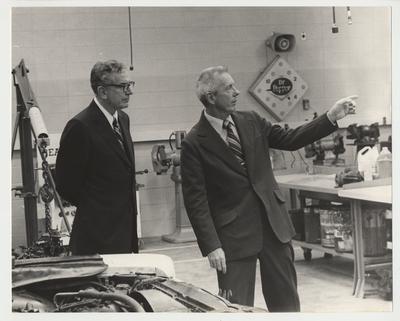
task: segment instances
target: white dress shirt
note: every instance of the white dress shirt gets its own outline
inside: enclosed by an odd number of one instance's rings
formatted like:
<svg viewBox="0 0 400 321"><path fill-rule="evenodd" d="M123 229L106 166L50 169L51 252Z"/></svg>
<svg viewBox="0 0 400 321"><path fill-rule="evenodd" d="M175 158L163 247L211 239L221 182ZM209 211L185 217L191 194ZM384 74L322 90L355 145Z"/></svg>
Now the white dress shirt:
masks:
<svg viewBox="0 0 400 321"><path fill-rule="evenodd" d="M112 129L113 127L114 129L113 124L113 119L116 118L118 122L118 113L116 110L115 113L113 115L108 112L100 103L97 99L98 98L94 97L94 100L97 105L104 115L109 123Z"/></svg>
<svg viewBox="0 0 400 321"><path fill-rule="evenodd" d="M209 122L210 124L216 131L220 136L225 143L228 144L227 139L227 130L223 128L223 124L224 120L214 117L210 115L204 109L204 114L206 118ZM232 118L230 114L227 118L230 122L234 123L233 119Z"/></svg>

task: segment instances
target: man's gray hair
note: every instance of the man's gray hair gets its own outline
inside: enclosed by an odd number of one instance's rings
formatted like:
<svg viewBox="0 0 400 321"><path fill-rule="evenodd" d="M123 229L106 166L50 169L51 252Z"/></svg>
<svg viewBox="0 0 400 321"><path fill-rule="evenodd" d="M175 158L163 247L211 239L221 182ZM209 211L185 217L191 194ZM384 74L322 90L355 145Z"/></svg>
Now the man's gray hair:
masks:
<svg viewBox="0 0 400 321"><path fill-rule="evenodd" d="M196 83L196 92L197 96L204 106L207 106L208 102L205 96L209 93L215 92L217 83L216 82L216 75L219 75L228 72L228 68L225 66L213 66L205 69L201 72L199 77Z"/></svg>
<svg viewBox="0 0 400 321"><path fill-rule="evenodd" d="M97 94L97 88L103 84L108 84L112 83L111 75L114 73L118 73L122 72L125 68L124 64L121 63L115 60L109 60L104 62L98 61L93 67L91 71L90 78L91 87L95 94Z"/></svg>

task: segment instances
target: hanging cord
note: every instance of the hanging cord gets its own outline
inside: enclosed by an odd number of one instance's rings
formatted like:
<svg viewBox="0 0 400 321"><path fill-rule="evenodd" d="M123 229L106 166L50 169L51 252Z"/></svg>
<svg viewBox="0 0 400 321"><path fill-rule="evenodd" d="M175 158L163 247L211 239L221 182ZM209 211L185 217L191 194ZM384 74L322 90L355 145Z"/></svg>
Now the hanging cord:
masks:
<svg viewBox="0 0 400 321"><path fill-rule="evenodd" d="M303 163L305 164L306 168L306 172L309 173L310 168L308 163L305 161L303 157L299 151L298 149L297 152L299 155ZM293 159L291 163L291 168L294 168L294 164L296 160L295 154L291 151L290 152L291 154Z"/></svg>
<svg viewBox="0 0 400 321"><path fill-rule="evenodd" d="M47 151L48 150L44 147L39 146L40 153L42 154L42 169L43 173L42 174L44 181L44 182L43 186L39 189L39 193L42 199L45 204L45 216L46 232L50 234L52 229L52 219L51 214L50 203L54 198L54 193L51 189L49 182L49 178L47 168L48 170L48 164L46 159L48 155Z"/></svg>
<svg viewBox="0 0 400 321"><path fill-rule="evenodd" d="M290 168L294 168L294 164L296 160L296 158L293 152L291 151L290 151L292 158L293 158L290 166L292 167Z"/></svg>
<svg viewBox="0 0 400 321"><path fill-rule="evenodd" d="M130 68L129 66L130 71L132 71L134 70L133 63L133 43L132 38L133 34L132 32L131 15L131 7L128 7L129 23L129 31L130 49Z"/></svg>
<svg viewBox="0 0 400 321"><path fill-rule="evenodd" d="M339 32L339 28L336 26L336 22L335 7L332 7L332 16L333 20L332 29L332 33L337 33Z"/></svg>
<svg viewBox="0 0 400 321"><path fill-rule="evenodd" d="M52 220L50 209L50 202L54 199L60 210L60 213L64 221L67 231L70 236L71 232L71 227L68 221L61 198L57 192L55 182L53 177L51 173L50 166L47 161L48 154L47 151L47 145L45 140L40 142L36 136L36 134L31 125L32 134L34 138L35 146L37 146L42 162L42 168L43 173L44 185L40 188L39 193L42 199L45 204L45 217L46 231L50 233L51 230Z"/></svg>
<svg viewBox="0 0 400 321"><path fill-rule="evenodd" d="M332 7L332 12L333 24L336 25L336 18L335 11L335 7Z"/></svg>
<svg viewBox="0 0 400 321"><path fill-rule="evenodd" d="M305 165L306 167L306 171L308 174L310 169L309 165L304 159L299 150L297 150L297 152L299 155L302 161Z"/></svg>

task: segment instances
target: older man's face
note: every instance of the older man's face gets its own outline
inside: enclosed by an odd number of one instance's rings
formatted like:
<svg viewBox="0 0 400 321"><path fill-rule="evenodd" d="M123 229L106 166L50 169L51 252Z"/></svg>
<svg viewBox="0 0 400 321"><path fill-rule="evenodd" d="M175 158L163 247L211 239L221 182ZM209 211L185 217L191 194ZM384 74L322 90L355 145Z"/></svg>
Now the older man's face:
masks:
<svg viewBox="0 0 400 321"><path fill-rule="evenodd" d="M123 109L128 107L130 95L132 94L133 86L125 71L120 73L113 73L110 78L111 82L107 82L106 90L107 96L107 100L116 110Z"/></svg>
<svg viewBox="0 0 400 321"><path fill-rule="evenodd" d="M223 73L218 76L218 84L217 89L215 95L215 105L216 109L223 113L228 115L235 111L236 104L237 102L237 98L240 92L235 86L235 82L229 73Z"/></svg>

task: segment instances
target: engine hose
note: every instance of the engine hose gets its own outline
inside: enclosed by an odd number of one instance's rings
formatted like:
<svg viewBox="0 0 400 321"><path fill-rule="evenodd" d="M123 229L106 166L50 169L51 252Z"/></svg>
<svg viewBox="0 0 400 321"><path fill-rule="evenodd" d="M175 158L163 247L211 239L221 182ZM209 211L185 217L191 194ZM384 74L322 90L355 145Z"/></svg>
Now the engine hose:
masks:
<svg viewBox="0 0 400 321"><path fill-rule="evenodd" d="M105 300L109 300L118 301L128 306L132 311L130 312L145 312L144 308L134 299L126 295L105 292L101 292L92 290L81 290L77 292L69 292L59 293L55 294L54 299L53 299L56 306L58 306L59 299L64 298L70 297L89 298Z"/></svg>

